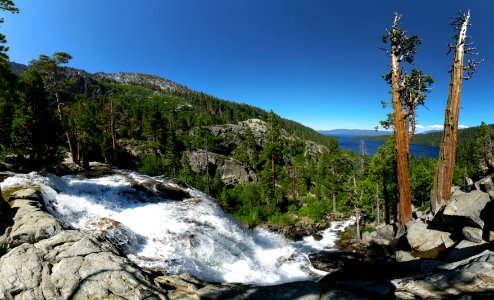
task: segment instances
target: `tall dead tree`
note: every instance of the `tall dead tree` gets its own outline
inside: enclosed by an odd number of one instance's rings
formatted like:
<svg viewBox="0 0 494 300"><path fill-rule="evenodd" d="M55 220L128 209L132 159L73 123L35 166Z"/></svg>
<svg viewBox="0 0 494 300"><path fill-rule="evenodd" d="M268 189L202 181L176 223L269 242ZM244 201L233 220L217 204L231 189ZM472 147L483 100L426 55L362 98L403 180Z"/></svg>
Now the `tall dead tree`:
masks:
<svg viewBox="0 0 494 300"><path fill-rule="evenodd" d="M413 63L416 46L421 44L421 40L415 35L408 36L404 30L399 25L401 15L395 14L392 27L382 38L383 42L390 45L390 49L385 49L391 60L391 71L383 76L384 78L391 86L393 113L388 121L380 123L386 127L393 127L395 142L397 165L398 189L399 196L398 209L400 227L403 228L406 223L412 219L410 180L408 162L409 145L415 131L416 106L423 105L426 97L425 93L429 91L428 87L433 83L432 79L429 75L425 75L419 70L413 69L409 75L406 72L405 68L401 67L400 63L405 62L410 64Z"/></svg>
<svg viewBox="0 0 494 300"><path fill-rule="evenodd" d="M458 127L460 104L460 99L463 79L467 80L471 78L475 71L477 65L483 61L476 61L473 59L469 59L465 67L464 60L466 54L477 56L476 48L468 41L471 37L467 36L467 30L470 25L470 11L460 11L457 17L453 18L450 23L453 27L455 31L455 35L453 36L454 44L449 44L449 54L454 48L454 54L449 88L447 104L445 114L444 128L438 163L431 196L431 206L434 215L449 198L451 194L451 188L453 179L455 162L458 133Z"/></svg>

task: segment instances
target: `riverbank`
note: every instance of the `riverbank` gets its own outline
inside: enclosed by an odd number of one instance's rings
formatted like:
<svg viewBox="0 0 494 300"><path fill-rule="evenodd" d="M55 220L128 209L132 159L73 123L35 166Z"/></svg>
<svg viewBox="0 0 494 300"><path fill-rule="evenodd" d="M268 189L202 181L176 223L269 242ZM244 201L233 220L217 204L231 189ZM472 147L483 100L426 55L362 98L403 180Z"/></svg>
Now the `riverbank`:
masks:
<svg viewBox="0 0 494 300"><path fill-rule="evenodd" d="M6 298L65 299L77 299L121 297L127 299L142 299L143 295L148 299L332 299L405 298L429 298L460 297L464 295L491 296L494 291L494 252L488 250L460 261L433 266L428 259L411 262L385 261L370 261L358 253L333 252L329 274L318 282L304 281L268 286L227 283L213 283L200 280L188 274L167 275L154 271L141 269L124 257L122 252L100 233L69 230L66 225L47 213L39 192L32 189L15 191L9 198L10 210L1 216L0 244L3 255L0 259L0 294ZM417 265L430 267L428 271L412 269Z"/></svg>
<svg viewBox="0 0 494 300"><path fill-rule="evenodd" d="M493 232L491 198L494 194L494 185L491 177L475 183L464 192L457 190L452 201L457 207L468 207L471 220L468 226L462 223L467 216L447 211L434 221L424 214L416 213L414 222L409 225L407 235L395 236L391 226L377 226L376 231L364 233L362 241L352 240L353 228L347 229L331 251L325 250L327 228L320 236L312 235L292 244L301 249L312 249L307 256L313 267L328 273L320 281L321 275L304 280L292 277L294 268L299 268L307 258L290 255L278 258L272 254L288 247L286 243L265 231L257 237L263 246L272 245L258 253L269 263L257 266L258 273L273 276L271 265L291 282L276 284L237 283L232 279L229 284L223 280L202 280L185 270L169 274L172 268L159 266L152 256L135 253L134 257L146 263L140 267L134 261L127 258L130 246L143 244L142 235L117 215L110 218L99 217L99 222L90 224L94 230L74 230L81 221L83 200L73 196L90 195L95 203L107 209L116 203L106 201L125 194L133 199L151 196L151 200L133 201L134 209L158 203L152 197L158 193L176 195L175 200L167 201L165 205L186 204L187 208L180 213L173 212L165 216L159 211L160 220L169 220L174 215L182 215L193 208L199 208L201 215L185 217L197 228L180 235L189 247L203 243L197 236L199 227L210 227L217 222L198 205L215 206L206 199L199 199L199 194L185 201L195 193L175 184L171 185L158 178L142 177L126 172L116 176L94 171L93 176L70 176L63 179L52 175L43 176L24 174L20 178L10 174L19 183L15 189L4 189L4 196L9 198L7 211L1 215L0 240L0 295L41 299L62 298L80 299L117 296L129 299L139 299L148 294L150 299L257 299L261 298L290 299L301 297L305 299L392 298L427 298L472 295L486 296L494 294L494 257L491 234L475 235L477 226L487 233ZM77 204L76 209L62 220L52 216L66 214L69 208L56 202L64 199L70 204ZM231 263L221 250L213 250L219 261L239 270L238 264ZM231 237L221 236L207 244L215 247L228 244ZM70 198L42 198L65 190L70 191ZM237 243L236 261L245 253L253 251ZM123 279L113 284L94 284L93 278L99 282L111 281L115 275ZM175 255L187 254L187 248L172 250ZM43 188L32 183L48 184L48 180L55 189ZM130 216L138 223L142 223L133 210ZM336 233L342 228L335 228L330 239L336 241ZM228 223L225 228L234 232L234 223ZM96 196L101 189L106 191L103 198ZM251 237L241 235L238 240L244 242ZM31 182L27 190L19 184ZM317 238L321 240L320 248L316 247ZM156 206L149 206L152 211L156 212Z"/></svg>

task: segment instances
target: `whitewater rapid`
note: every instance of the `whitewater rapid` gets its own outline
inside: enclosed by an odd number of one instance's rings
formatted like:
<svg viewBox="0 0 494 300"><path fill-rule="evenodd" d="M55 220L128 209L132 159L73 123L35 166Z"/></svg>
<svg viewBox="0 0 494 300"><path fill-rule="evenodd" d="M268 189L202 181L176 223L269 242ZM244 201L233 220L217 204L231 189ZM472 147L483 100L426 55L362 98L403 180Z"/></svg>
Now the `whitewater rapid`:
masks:
<svg viewBox="0 0 494 300"><path fill-rule="evenodd" d="M320 233L323 238L317 242L313 237L307 237L298 242L292 242L277 234L261 229L248 230L224 213L219 206L201 192L190 188L183 188L161 177L152 177L128 171L117 171L114 174L97 178L85 178L78 176L66 176L60 177L47 173L16 174L5 179L0 185L3 190L23 186L39 186L48 211L71 227L81 230L98 230L106 233L109 239L120 247L129 258L141 267L163 270L171 275L186 272L210 282L232 282L265 285L304 280L314 280L322 277L325 273L312 268L306 255L333 247L339 232L354 221L333 222L331 227ZM185 190L191 196L181 201L167 199L135 189L136 183L149 186L150 182Z"/></svg>

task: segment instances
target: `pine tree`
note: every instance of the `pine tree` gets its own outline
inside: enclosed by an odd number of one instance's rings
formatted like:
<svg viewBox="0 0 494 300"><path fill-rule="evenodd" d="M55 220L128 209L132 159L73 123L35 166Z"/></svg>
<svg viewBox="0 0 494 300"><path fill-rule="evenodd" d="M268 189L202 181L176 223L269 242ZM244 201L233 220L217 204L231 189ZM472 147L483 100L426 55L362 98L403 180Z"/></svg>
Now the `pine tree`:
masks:
<svg viewBox="0 0 494 300"><path fill-rule="evenodd" d="M49 103L47 94L40 74L35 69L30 69L25 74L23 80L23 92L14 114L11 137L16 151L28 156L31 165L34 169L54 163L57 157L57 147L58 137L53 113L49 109Z"/></svg>
<svg viewBox="0 0 494 300"><path fill-rule="evenodd" d="M6 36L0 33L0 63L3 64L7 64L9 60L9 56L5 53L8 51L8 47L5 46L6 42ZM9 12L13 14L19 13L19 10L11 0L0 0L0 11L5 11ZM0 24L4 23L4 18L0 18Z"/></svg>
<svg viewBox="0 0 494 300"><path fill-rule="evenodd" d="M166 139L166 143L164 147L164 151L163 158L165 169L168 175L172 176L176 176L179 169L180 168L179 143L172 124L169 124L167 128Z"/></svg>
<svg viewBox="0 0 494 300"><path fill-rule="evenodd" d="M220 169L216 169L215 174L211 188L212 195L217 198L220 194L225 186L222 180L220 171L218 170Z"/></svg>
<svg viewBox="0 0 494 300"><path fill-rule="evenodd" d="M84 98L69 106L67 117L68 124L71 129L72 138L75 148L76 160L80 163L83 168L87 169L89 166L89 162L93 154L101 155L101 145L104 139L102 119L99 114L102 110L101 103L98 99L88 98Z"/></svg>
<svg viewBox="0 0 494 300"><path fill-rule="evenodd" d="M9 58L7 54L8 48L5 44L7 43L6 36L0 33L0 121L0 144L4 147L10 147L11 142L10 135L12 123L12 118L14 109L13 106L15 102L16 95L15 91L17 88L17 77L10 71ZM6 11L14 14L19 12L19 10L11 0L0 0L0 11ZM4 18L0 18L0 25L4 22Z"/></svg>
<svg viewBox="0 0 494 300"><path fill-rule="evenodd" d="M73 58L70 54L63 52L55 52L51 57L43 54L36 60L31 61L31 66L35 68L45 76L46 84L50 93L55 99L57 106L58 114L66 139L74 163L79 164L76 151L76 146L74 140L73 134L68 125L65 109L65 104L62 98L62 93L68 82L68 81L59 79L64 67L60 66L66 64Z"/></svg>
<svg viewBox="0 0 494 300"><path fill-rule="evenodd" d="M479 165L478 170L483 170L485 174L490 170L492 171L494 168L494 129L490 126L485 123L486 122L481 122L476 138L475 143L475 147L478 153L477 155Z"/></svg>
<svg viewBox="0 0 494 300"><path fill-rule="evenodd" d="M283 146L281 138L281 131L278 118L272 110L268 114L268 118L266 123L267 129L263 152L266 162L260 174L261 180L261 184L263 188L263 193L265 200L271 203L277 198L276 188L277 182L277 166L282 164Z"/></svg>
<svg viewBox="0 0 494 300"><path fill-rule="evenodd" d="M268 115L267 124L266 123L267 128L266 139L264 149L264 154L266 159L270 161L271 167L272 186L276 186L276 172L275 170L277 162L280 162L282 154L282 146L280 124L279 126L278 118L271 109Z"/></svg>
<svg viewBox="0 0 494 300"><path fill-rule="evenodd" d="M185 182L186 184L191 185L194 183L195 174L190 165L188 157L186 152L184 152L181 159L180 164L181 164L181 168L179 172L179 178Z"/></svg>
<svg viewBox="0 0 494 300"><path fill-rule="evenodd" d="M147 113L143 121L143 134L151 143L151 147L157 149L161 149L166 143L166 128L161 111L156 107L152 107Z"/></svg>
<svg viewBox="0 0 494 300"><path fill-rule="evenodd" d="M382 38L384 43L390 42L390 50L386 51L391 59L391 71L383 77L391 86L393 112L392 119L387 122L386 125L392 124L394 133L397 162L398 185L399 195L399 219L400 227L403 228L406 223L412 219L410 180L408 161L409 145L415 131L415 108L424 103L425 97L424 92L428 91L427 86L432 84L432 78L428 75L424 75L421 71L413 70L408 76L404 68L400 66L401 62L413 63L416 48L421 42L417 35L408 36L404 30L399 27L400 16L395 14L392 27Z"/></svg>

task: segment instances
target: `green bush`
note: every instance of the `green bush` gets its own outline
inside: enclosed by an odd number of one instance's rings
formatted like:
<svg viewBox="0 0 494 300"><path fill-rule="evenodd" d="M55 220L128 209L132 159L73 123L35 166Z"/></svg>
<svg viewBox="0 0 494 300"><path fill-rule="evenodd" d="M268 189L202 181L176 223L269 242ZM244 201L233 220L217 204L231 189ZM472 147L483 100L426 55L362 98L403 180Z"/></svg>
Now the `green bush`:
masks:
<svg viewBox="0 0 494 300"><path fill-rule="evenodd" d="M143 154L139 156L138 167L138 171L141 172L152 175L162 175L166 173L165 170L165 165L163 160L160 156L156 155L148 154Z"/></svg>
<svg viewBox="0 0 494 300"><path fill-rule="evenodd" d="M299 209L298 214L299 216L303 216L311 218L315 221L320 222L324 216L331 209L331 205L329 201L323 200L319 200L313 197L306 197L303 201L303 206Z"/></svg>
<svg viewBox="0 0 494 300"><path fill-rule="evenodd" d="M274 224L286 224L291 222L291 220L290 216L286 213L275 213L275 214L268 216L268 222Z"/></svg>

